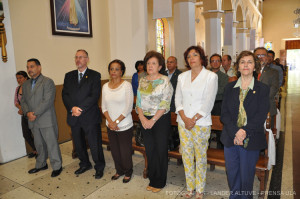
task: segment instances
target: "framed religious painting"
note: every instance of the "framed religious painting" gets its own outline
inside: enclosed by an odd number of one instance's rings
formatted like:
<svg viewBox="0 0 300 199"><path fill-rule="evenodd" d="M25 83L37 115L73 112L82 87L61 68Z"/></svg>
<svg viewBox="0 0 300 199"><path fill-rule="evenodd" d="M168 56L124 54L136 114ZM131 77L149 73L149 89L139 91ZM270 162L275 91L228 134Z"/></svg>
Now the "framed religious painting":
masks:
<svg viewBox="0 0 300 199"><path fill-rule="evenodd" d="M92 28L91 11L91 7L90 0L50 0L51 15L52 29L52 34L55 35L73 36L84 37L92 37Z"/></svg>

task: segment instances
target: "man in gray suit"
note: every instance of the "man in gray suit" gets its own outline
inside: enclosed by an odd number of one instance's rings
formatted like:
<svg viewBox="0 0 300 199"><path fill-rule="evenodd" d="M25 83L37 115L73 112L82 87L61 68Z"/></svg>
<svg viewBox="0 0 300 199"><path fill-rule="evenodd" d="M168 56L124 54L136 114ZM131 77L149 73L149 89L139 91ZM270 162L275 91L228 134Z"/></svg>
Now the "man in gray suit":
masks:
<svg viewBox="0 0 300 199"><path fill-rule="evenodd" d="M41 65L38 59L32 58L27 61L27 71L32 79L28 80L23 84L22 91L23 92L21 101L21 105L24 115L28 117L28 121L29 127L32 131L34 136L34 141L38 154L35 167L27 172L31 174L39 172L39 171L49 169L46 161L49 155L51 166L53 170L51 177L55 177L61 174L62 168L62 161L61 154L57 139L58 137L58 130L56 117L54 105L55 93L55 86L53 80L41 74Z"/></svg>
<svg viewBox="0 0 300 199"><path fill-rule="evenodd" d="M260 81L265 84L269 86L270 90L269 99L270 97L270 112L269 110L271 117L271 128L275 127L274 126L274 117L277 113L277 110L275 98L276 95L279 90L279 76L278 71L272 68L268 65L267 54L268 51L263 47L259 47L254 50L255 57L256 55L260 61L261 67L260 75L259 80Z"/></svg>
<svg viewBox="0 0 300 199"><path fill-rule="evenodd" d="M279 87L283 86L282 85L283 79L283 71L281 67L275 64L273 64L275 55L275 52L273 50L269 50L267 54L268 65L272 68L277 70L279 75Z"/></svg>

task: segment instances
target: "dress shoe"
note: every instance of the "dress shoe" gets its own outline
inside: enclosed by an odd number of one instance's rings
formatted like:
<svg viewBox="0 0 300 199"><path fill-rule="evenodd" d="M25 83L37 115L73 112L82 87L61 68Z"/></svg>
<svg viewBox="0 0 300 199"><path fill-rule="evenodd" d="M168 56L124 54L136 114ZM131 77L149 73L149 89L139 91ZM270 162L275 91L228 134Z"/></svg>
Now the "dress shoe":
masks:
<svg viewBox="0 0 300 199"><path fill-rule="evenodd" d="M160 192L162 190L159 188L152 188L152 192L155 193Z"/></svg>
<svg viewBox="0 0 300 199"><path fill-rule="evenodd" d="M129 176L125 176L123 179L123 183L128 183L131 179L131 175ZM125 179L125 177L126 177L126 178Z"/></svg>
<svg viewBox="0 0 300 199"><path fill-rule="evenodd" d="M48 165L47 164L43 167L39 168L34 168L28 171L29 174L31 174L39 172L39 171L48 169Z"/></svg>
<svg viewBox="0 0 300 199"><path fill-rule="evenodd" d="M101 170L96 170L95 177L95 179L101 179L103 176L103 171Z"/></svg>
<svg viewBox="0 0 300 199"><path fill-rule="evenodd" d="M152 188L149 184L146 189L148 191L152 191L153 187Z"/></svg>
<svg viewBox="0 0 300 199"><path fill-rule="evenodd" d="M55 177L59 175L60 175L60 174L62 171L62 166L61 168L57 170L53 170L51 176L51 177Z"/></svg>
<svg viewBox="0 0 300 199"><path fill-rule="evenodd" d="M74 172L74 173L78 175L79 174L81 174L87 171L88 170L92 169L92 166L87 166L89 167L81 167L77 170Z"/></svg>
<svg viewBox="0 0 300 199"><path fill-rule="evenodd" d="M196 195L195 199L203 199L203 193L201 193L197 192Z"/></svg>
<svg viewBox="0 0 300 199"><path fill-rule="evenodd" d="M36 154L34 153L29 153L28 156L28 158L32 158L36 156Z"/></svg>
<svg viewBox="0 0 300 199"><path fill-rule="evenodd" d="M116 173L116 174L111 177L111 180L115 180L119 179L120 175Z"/></svg>

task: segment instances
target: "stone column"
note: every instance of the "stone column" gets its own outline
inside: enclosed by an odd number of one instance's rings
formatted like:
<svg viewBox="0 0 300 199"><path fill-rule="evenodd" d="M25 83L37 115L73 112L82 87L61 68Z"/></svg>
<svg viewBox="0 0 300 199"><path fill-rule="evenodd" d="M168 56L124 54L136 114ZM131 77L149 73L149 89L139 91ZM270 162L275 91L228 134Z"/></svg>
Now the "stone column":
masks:
<svg viewBox="0 0 300 199"><path fill-rule="evenodd" d="M14 51L13 38L12 32L11 23L8 0L2 0L5 20L3 21L5 26L7 43L6 45L8 62L4 63L0 57L0 65L1 71L3 75L0 79L0 89L1 93L0 102L0 119L1 117L0 124L1 128L0 133L0 163L4 163L21 157L26 155L25 141L22 134L21 123L21 116L17 114L18 110L14 105L13 101L14 97L14 92L16 88L17 84L15 76L16 72L16 67Z"/></svg>
<svg viewBox="0 0 300 199"><path fill-rule="evenodd" d="M196 45L195 26L195 3L193 2L175 2L174 5L174 38L175 56L177 57L178 63L178 67L180 68L184 68L185 64L183 54L188 47L192 45Z"/></svg>
<svg viewBox="0 0 300 199"><path fill-rule="evenodd" d="M109 0L109 14L110 36L110 48L111 60L115 59L119 59L123 61L127 67L125 77L131 78L132 74L136 71L134 67L135 62L144 58L146 50L148 39L147 32L148 34L147 11L147 0Z"/></svg>
<svg viewBox="0 0 300 199"><path fill-rule="evenodd" d="M237 46L236 41L236 27L238 23L237 21L234 21L232 27L232 31L231 38L232 36L232 41L231 45L225 45L225 36L224 39L224 47L223 45L224 52L222 53L226 54L229 54L232 58L233 63L236 59L236 44Z"/></svg>
<svg viewBox="0 0 300 199"><path fill-rule="evenodd" d="M205 51L208 57L215 53L221 54L221 18L224 11L220 10L210 10L203 13L203 14L205 18L205 36L206 40Z"/></svg>
<svg viewBox="0 0 300 199"><path fill-rule="evenodd" d="M248 49L247 48L247 41L246 34L248 33L246 33L248 29L246 28L238 28L236 29L237 33L237 43L236 54L238 54L244 50Z"/></svg>

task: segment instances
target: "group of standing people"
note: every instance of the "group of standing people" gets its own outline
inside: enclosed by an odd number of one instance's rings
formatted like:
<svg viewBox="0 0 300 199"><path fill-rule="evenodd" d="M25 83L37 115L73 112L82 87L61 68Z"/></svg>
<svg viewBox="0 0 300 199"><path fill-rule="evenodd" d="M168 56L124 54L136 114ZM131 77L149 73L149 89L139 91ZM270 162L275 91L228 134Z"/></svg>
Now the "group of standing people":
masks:
<svg viewBox="0 0 300 199"><path fill-rule="evenodd" d="M171 125L170 109L178 115L177 119L187 187L186 198L190 198L195 194L198 199L203 197L206 179L208 141L210 136L212 122L211 115L218 89L218 75L206 68L208 61L203 49L198 46L191 46L184 52L184 58L188 71L176 74L178 78L175 88L171 80L174 71L165 73L165 60L160 53L153 51L148 52L142 61L136 64L137 73L135 74L131 84L121 78L126 70L125 64L120 60L114 60L109 63L108 70L110 81L103 85L101 109L106 119L107 130L113 159L115 164L116 172L110 179L115 180L124 175L123 182L127 183L131 180L133 171L132 152L133 123L131 113L134 101L134 95L136 95L136 110L140 119L141 127L148 163L148 176L150 181L146 189L155 193L160 191L166 185L168 165L168 141ZM221 140L224 145L224 149L228 181L231 192L230 198L251 197L256 163L258 159L260 150L267 146L263 125L269 110L269 97L270 87L256 80L260 69L260 63L255 55L248 51L243 51L237 58L236 68L238 80L227 84L223 97L221 119L224 125ZM90 148L96 171L95 178L100 179L103 175L105 164L102 146L101 125L101 115L98 103L101 91L101 74L88 68L87 64L89 60L88 53L81 49L76 52L75 59L77 69L66 74L63 87L62 96L67 112L67 122L71 127L73 140L80 162L75 174L79 175L91 169L92 165L89 161L85 139L86 136ZM60 151L57 142L57 126L54 107L55 86L52 80L42 75L40 63L35 59L29 59L27 63L27 70L32 79L23 83L20 113L27 117L29 126L33 133L38 156L36 166L28 172L34 173L48 168L46 162L48 155L53 169L52 177L58 176L62 172ZM175 56L167 62L177 61ZM174 101L172 106L172 97Z"/></svg>

